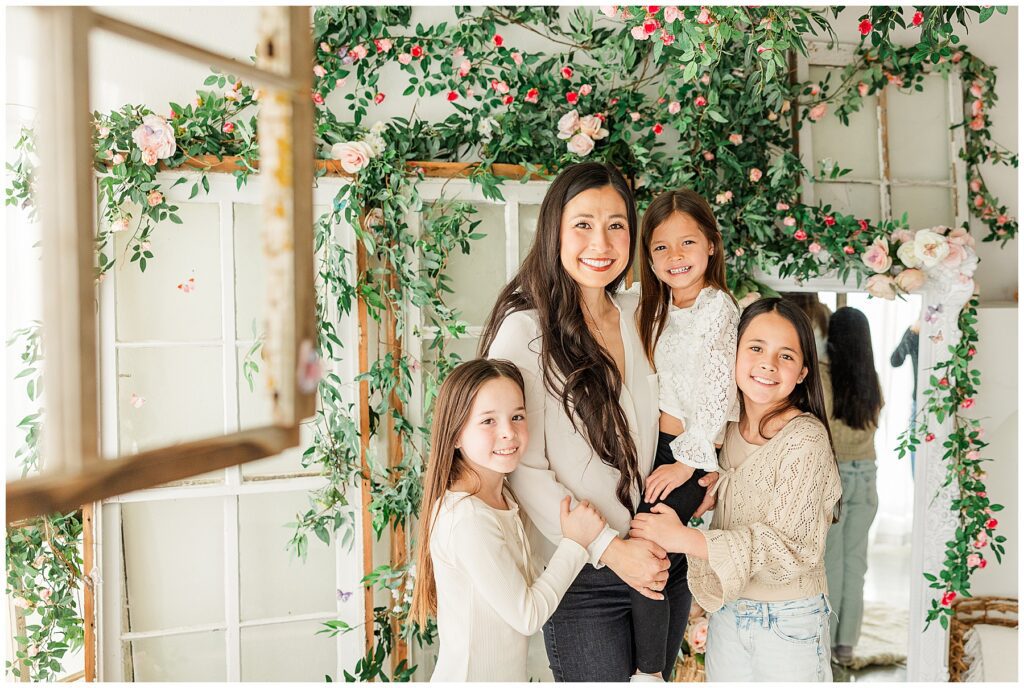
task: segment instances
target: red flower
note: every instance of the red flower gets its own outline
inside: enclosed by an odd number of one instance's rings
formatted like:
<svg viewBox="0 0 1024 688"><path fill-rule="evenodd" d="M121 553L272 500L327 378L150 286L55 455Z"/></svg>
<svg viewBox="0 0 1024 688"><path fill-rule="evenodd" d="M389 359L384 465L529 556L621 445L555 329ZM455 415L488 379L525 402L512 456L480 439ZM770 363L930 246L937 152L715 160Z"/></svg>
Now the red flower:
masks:
<svg viewBox="0 0 1024 688"><path fill-rule="evenodd" d="M998 525L998 521L994 518L990 518L985 524L985 528L989 530L995 529Z"/></svg>
<svg viewBox="0 0 1024 688"><path fill-rule="evenodd" d="M931 442L935 439L935 435L932 433L928 433L925 437L925 441L927 442Z"/></svg>
<svg viewBox="0 0 1024 688"><path fill-rule="evenodd" d="M948 608L956 597L956 593L953 591L948 591L944 593L941 599L941 605Z"/></svg>
<svg viewBox="0 0 1024 688"><path fill-rule="evenodd" d="M573 71L571 67L567 66L563 66L560 71L561 75L566 79L571 79L573 75Z"/></svg>
<svg viewBox="0 0 1024 688"><path fill-rule="evenodd" d="M979 561L979 568L984 568L987 566L987 562L988 561L983 558Z"/></svg>
<svg viewBox="0 0 1024 688"><path fill-rule="evenodd" d="M528 90L524 100L530 103L534 103L538 102L539 96L539 92L537 88L532 88Z"/></svg>
<svg viewBox="0 0 1024 688"><path fill-rule="evenodd" d="M322 95L318 92L314 92L312 95L312 100L318 105L324 104L324 99Z"/></svg>
<svg viewBox="0 0 1024 688"><path fill-rule="evenodd" d="M222 128L223 132L229 134L233 132L235 128L235 124L232 122L225 122Z"/></svg>
<svg viewBox="0 0 1024 688"><path fill-rule="evenodd" d="M651 14L655 14L660 10L660 6L647 6L647 12Z"/></svg>
<svg viewBox="0 0 1024 688"><path fill-rule="evenodd" d="M386 96L382 93L377 93L374 99L375 104L379 104L384 101L385 97Z"/></svg>
<svg viewBox="0 0 1024 688"><path fill-rule="evenodd" d="M698 107L702 107L706 106L708 101L706 99L703 95L698 95L694 100L694 105Z"/></svg>
<svg viewBox="0 0 1024 688"><path fill-rule="evenodd" d="M860 33L864 36L866 36L871 33L873 26L872 21L865 19L861 21L858 27Z"/></svg>
<svg viewBox="0 0 1024 688"><path fill-rule="evenodd" d="M452 102L456 100L459 97L457 92L453 91L449 91L447 95L447 98L448 102Z"/></svg>
<svg viewBox="0 0 1024 688"><path fill-rule="evenodd" d="M660 135L663 131L663 127L660 123L656 123L652 128L652 132L656 135Z"/></svg>
<svg viewBox="0 0 1024 688"><path fill-rule="evenodd" d="M565 94L565 98L569 104L576 104L579 98L578 93L571 91Z"/></svg>
<svg viewBox="0 0 1024 688"><path fill-rule="evenodd" d="M799 241L803 241L807 239L807 233L802 229L798 229L793 235L795 239Z"/></svg>
<svg viewBox="0 0 1024 688"><path fill-rule="evenodd" d="M421 45L415 45L411 48L410 53L413 58L418 58L422 57L424 51Z"/></svg>
<svg viewBox="0 0 1024 688"><path fill-rule="evenodd" d="M922 24L924 19L922 11L917 11L913 16L912 21L913 26L919 26Z"/></svg>
<svg viewBox="0 0 1024 688"><path fill-rule="evenodd" d="M869 224L867 220L861 219L858 223L861 231L867 231L869 228Z"/></svg>
<svg viewBox="0 0 1024 688"><path fill-rule="evenodd" d="M502 47L504 42L503 37L499 34L495 34L493 38L493 42L496 47Z"/></svg>
<svg viewBox="0 0 1024 688"><path fill-rule="evenodd" d="M613 97L609 102L609 106L613 106L617 104L620 100L616 97Z"/></svg>
<svg viewBox="0 0 1024 688"><path fill-rule="evenodd" d="M830 215L826 215L824 219L824 223L827 227L831 227L835 225L836 221L834 217Z"/></svg>
<svg viewBox="0 0 1024 688"><path fill-rule="evenodd" d="M661 25L659 21L653 18L651 19L647 19L643 24L643 30L648 36L654 33Z"/></svg>
<svg viewBox="0 0 1024 688"><path fill-rule="evenodd" d="M947 377L943 377L939 382L939 387L944 387L948 386L949 382Z"/></svg>
<svg viewBox="0 0 1024 688"><path fill-rule="evenodd" d="M970 409L975 404L975 400L972 398L966 398L961 403L961 407L964 409Z"/></svg>
<svg viewBox="0 0 1024 688"><path fill-rule="evenodd" d="M503 99L503 104L506 105L510 105L514 100L513 96L511 95L506 95Z"/></svg>
<svg viewBox="0 0 1024 688"><path fill-rule="evenodd" d="M968 351L968 355L969 357L973 357L976 353L976 351L972 346Z"/></svg>
<svg viewBox="0 0 1024 688"><path fill-rule="evenodd" d="M855 250L852 246L848 245L843 247L843 252L848 255L851 255L855 253Z"/></svg>

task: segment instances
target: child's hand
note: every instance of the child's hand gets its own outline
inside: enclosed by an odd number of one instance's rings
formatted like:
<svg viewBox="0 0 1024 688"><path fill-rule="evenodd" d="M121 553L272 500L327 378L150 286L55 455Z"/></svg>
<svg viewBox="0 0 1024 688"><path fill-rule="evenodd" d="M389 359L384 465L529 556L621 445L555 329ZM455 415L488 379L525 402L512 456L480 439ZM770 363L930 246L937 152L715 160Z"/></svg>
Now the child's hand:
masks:
<svg viewBox="0 0 1024 688"><path fill-rule="evenodd" d="M688 481L694 472L694 468L676 461L672 464L660 466L647 477L645 484L644 502L654 503L665 498L676 488Z"/></svg>
<svg viewBox="0 0 1024 688"><path fill-rule="evenodd" d="M560 519L563 536L575 541L585 548L589 546L604 529L605 521L601 514L585 500L579 502L575 508L570 510L570 497L566 496L562 501Z"/></svg>
<svg viewBox="0 0 1024 688"><path fill-rule="evenodd" d="M669 552L685 553L685 545L686 529L673 509L664 504L658 504L653 507L651 513L638 513L630 523L629 538L641 538L657 544Z"/></svg>

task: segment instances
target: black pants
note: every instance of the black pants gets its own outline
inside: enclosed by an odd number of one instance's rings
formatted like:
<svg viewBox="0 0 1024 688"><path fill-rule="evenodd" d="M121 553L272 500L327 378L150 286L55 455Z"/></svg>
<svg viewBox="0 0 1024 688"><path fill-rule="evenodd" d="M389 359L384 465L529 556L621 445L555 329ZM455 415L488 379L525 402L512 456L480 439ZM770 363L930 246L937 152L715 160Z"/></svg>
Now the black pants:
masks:
<svg viewBox="0 0 1024 688"><path fill-rule="evenodd" d="M671 610L669 600L653 600L630 588L632 603L632 620L637 668L644 673L661 673L666 665L671 667L681 644L681 635L674 648L669 648L666 641L669 637L669 620L676 615L676 610ZM705 470L697 469L688 481L675 489L660 501L673 509L683 524L687 524L704 498L707 488L699 485L698 480L707 474ZM652 471L660 466L676 463L670 448L670 442L676 438L672 435L660 432L655 460ZM686 586L687 565L685 555L674 555L682 559L679 566L674 561L669 573L669 587L681 579L681 585ZM654 503L641 502L636 513L650 513ZM684 631L689 609L690 597L687 593L687 604L683 619Z"/></svg>

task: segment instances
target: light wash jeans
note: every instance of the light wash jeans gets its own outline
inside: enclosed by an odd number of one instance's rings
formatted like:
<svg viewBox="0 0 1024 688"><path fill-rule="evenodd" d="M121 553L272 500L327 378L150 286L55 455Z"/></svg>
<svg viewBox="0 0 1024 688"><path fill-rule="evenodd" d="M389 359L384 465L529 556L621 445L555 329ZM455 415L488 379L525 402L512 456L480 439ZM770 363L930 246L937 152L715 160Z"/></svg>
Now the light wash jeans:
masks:
<svg viewBox="0 0 1024 688"><path fill-rule="evenodd" d="M864 606L864 588L868 562L868 531L878 512L877 465L873 459L838 462L842 489L842 508L839 522L831 525L826 539L825 562L829 596L838 617L831 629L830 641L833 648L840 645L855 647L860 637Z"/></svg>
<svg viewBox="0 0 1024 688"><path fill-rule="evenodd" d="M746 599L730 602L710 616L705 659L707 682L740 682L763 681L798 682L832 682L828 626L831 609L825 594L811 597L781 602L762 602Z"/></svg>

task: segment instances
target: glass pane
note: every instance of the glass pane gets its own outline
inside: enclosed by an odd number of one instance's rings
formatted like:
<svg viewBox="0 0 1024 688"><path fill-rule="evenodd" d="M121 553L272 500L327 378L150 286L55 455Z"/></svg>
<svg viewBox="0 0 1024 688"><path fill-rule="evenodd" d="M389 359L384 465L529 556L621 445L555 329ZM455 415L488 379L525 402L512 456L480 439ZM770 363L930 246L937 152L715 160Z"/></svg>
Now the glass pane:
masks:
<svg viewBox="0 0 1024 688"><path fill-rule="evenodd" d="M121 454L129 454L186 441L224 434L224 412L222 359L221 346L184 346L118 348L118 383L119 446Z"/></svg>
<svg viewBox="0 0 1024 688"><path fill-rule="evenodd" d="M267 386L266 367L262 357L262 347L257 347L253 342L237 346L239 422L241 430L262 427L273 423L273 398Z"/></svg>
<svg viewBox="0 0 1024 688"><path fill-rule="evenodd" d="M138 632L224 622L224 503L222 498L198 498L150 502L126 503L122 506L122 525L129 631Z"/></svg>
<svg viewBox="0 0 1024 688"><path fill-rule="evenodd" d="M254 322L258 331L262 330L265 312L266 292L266 267L262 249L261 231L262 227L261 207L257 204L233 203L236 321L238 339L247 339L251 337Z"/></svg>
<svg viewBox="0 0 1024 688"><path fill-rule="evenodd" d="M950 156L951 135L948 108L948 83L941 75L929 75L924 80L924 91L908 94L892 87L887 87L888 108L888 135L891 179L943 181L952 179Z"/></svg>
<svg viewBox="0 0 1024 688"><path fill-rule="evenodd" d="M531 248L536 234L536 227L540 209L540 204L519 204L519 244L520 264Z"/></svg>
<svg viewBox="0 0 1024 688"><path fill-rule="evenodd" d="M446 273L451 279L449 285L455 293L444 293L445 304L461 313L461 318L471 325L482 325L488 316L500 290L505 284L505 222L504 205L483 204L477 206L477 213L471 216L472 221L481 221L475 232L487 235L483 238L470 242L471 253L467 255L458 250L450 254Z"/></svg>
<svg viewBox="0 0 1024 688"><path fill-rule="evenodd" d="M311 446L313 441L313 431L312 424L307 423L299 426L299 440L297 446L286 450L278 455L241 464L240 469L243 480L264 480L299 474L308 475L315 475L320 473L321 468L318 463L304 468L302 464L303 453L307 447Z"/></svg>
<svg viewBox="0 0 1024 688"><path fill-rule="evenodd" d="M936 226L953 226L955 219L952 189L939 187L911 187L894 186L891 190L893 219L899 219L907 211L911 229L918 229Z"/></svg>
<svg viewBox="0 0 1024 688"><path fill-rule="evenodd" d="M876 223L881 219L880 200L880 187L871 184L833 183L818 183L813 186L817 202L823 205L831 205L834 212L856 215L856 217L868 219Z"/></svg>
<svg viewBox="0 0 1024 688"><path fill-rule="evenodd" d="M819 164L823 161L830 159L845 169L850 169L849 178L880 180L877 105L877 96L863 98L861 109L849 116L849 126L844 126L840 120L831 113L815 123L805 121L803 126L811 126L813 161L812 173L819 174ZM833 90L840 82L841 70L837 68L811 67L809 73L813 81L823 80L827 72L832 72L830 84Z"/></svg>
<svg viewBox="0 0 1024 688"><path fill-rule="evenodd" d="M226 640L224 631L210 632L141 639L130 642L135 682L158 682L162 681L191 682L210 681L223 682L227 680L226 663Z"/></svg>
<svg viewBox="0 0 1024 688"><path fill-rule="evenodd" d="M114 233L114 256L118 262L116 270L116 306L117 336L119 341L159 340L166 341L181 341L221 338L221 264L218 205L209 203L178 203L181 226L165 221L154 230L149 241L152 258L147 261L145 272L140 271L138 262L131 263L133 241L131 230Z"/></svg>
<svg viewBox="0 0 1024 688"><path fill-rule="evenodd" d="M314 537L309 544L307 558L304 562L285 548L292 531L284 525L295 520L297 513L304 512L309 508L308 492L289 492L239 496L239 543L240 611L242 620L250 620L331 611L337 607L335 550L333 545L327 546Z"/></svg>
<svg viewBox="0 0 1024 688"><path fill-rule="evenodd" d="M241 629L241 681L254 681L322 682L328 674L337 681L337 643L335 639L315 633L324 628L319 620L303 622L247 627Z"/></svg>

